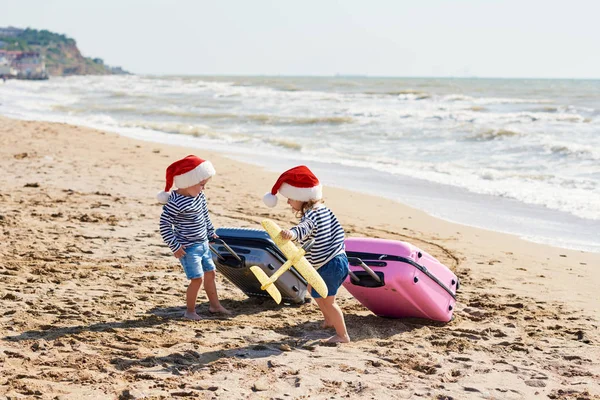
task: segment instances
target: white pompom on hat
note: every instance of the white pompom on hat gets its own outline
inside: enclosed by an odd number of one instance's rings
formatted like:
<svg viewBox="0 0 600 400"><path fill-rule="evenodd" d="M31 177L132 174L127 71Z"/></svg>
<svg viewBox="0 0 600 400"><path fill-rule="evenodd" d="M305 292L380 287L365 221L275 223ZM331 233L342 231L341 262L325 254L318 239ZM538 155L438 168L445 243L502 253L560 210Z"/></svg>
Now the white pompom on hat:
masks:
<svg viewBox="0 0 600 400"><path fill-rule="evenodd" d="M302 165L290 169L281 174L270 192L263 195L263 202L269 207L274 207L277 203L277 192L288 199L306 202L313 200L318 200L322 199L322 186L317 178L308 167Z"/></svg>
<svg viewBox="0 0 600 400"><path fill-rule="evenodd" d="M186 157L171 164L166 171L166 181L165 190L157 194L158 201L162 204L167 204L170 195L169 191L173 185L181 189L193 186L210 177L214 176L216 172L211 162L192 155Z"/></svg>

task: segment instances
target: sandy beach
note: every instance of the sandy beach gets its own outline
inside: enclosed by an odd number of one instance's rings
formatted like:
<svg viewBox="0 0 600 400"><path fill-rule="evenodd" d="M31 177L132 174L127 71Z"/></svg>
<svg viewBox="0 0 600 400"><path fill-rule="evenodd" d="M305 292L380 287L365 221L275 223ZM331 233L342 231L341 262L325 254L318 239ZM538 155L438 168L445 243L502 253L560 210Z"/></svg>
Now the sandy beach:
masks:
<svg viewBox="0 0 600 400"><path fill-rule="evenodd" d="M450 223L393 201L334 188L323 190L327 205L336 213L348 235L406 240L426 250L456 272L462 282L453 321L443 324L411 319L392 320L376 317L342 288L339 300L353 343L331 347L318 344L332 332L320 329L320 313L314 301L300 306L279 306L267 299L251 299L218 274L218 288L222 304L234 313L229 319L210 316L205 295L201 292L198 311L205 319L194 322L181 319L187 282L180 266L158 234L159 207L154 195L164 187L164 170L169 163L192 152L185 148L132 140L110 133L57 123L20 121L0 117L0 305L0 398L79 399L157 399L161 398L242 399L326 399L349 398L384 399L532 399L600 399L600 255L531 243L512 236ZM272 210L260 201L278 175L216 153L192 151L213 163L218 172L206 192L214 226L259 228L261 219L269 217L285 227L298 221L283 200Z"/></svg>

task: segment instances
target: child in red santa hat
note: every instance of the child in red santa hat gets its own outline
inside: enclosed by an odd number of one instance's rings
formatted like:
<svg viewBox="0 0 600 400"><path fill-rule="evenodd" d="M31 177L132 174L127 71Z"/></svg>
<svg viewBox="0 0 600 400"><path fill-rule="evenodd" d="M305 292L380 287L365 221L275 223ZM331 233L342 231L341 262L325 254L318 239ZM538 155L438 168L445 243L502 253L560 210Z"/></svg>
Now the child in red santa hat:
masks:
<svg viewBox="0 0 600 400"><path fill-rule="evenodd" d="M201 320L195 309L197 296L204 276L204 288L209 300L209 311L213 313L231 314L220 303L218 298L215 280L215 269L208 243L208 238L218 238L209 216L206 198L204 192L207 183L216 172L210 161L202 160L192 154L171 164L166 171L166 184L164 192L160 192L157 196L160 203L164 204L160 220L160 232L163 239L173 252L175 257L179 259L190 283L187 289L186 298L187 307L184 317L193 320ZM168 193L174 184L178 189Z"/></svg>
<svg viewBox="0 0 600 400"><path fill-rule="evenodd" d="M324 316L323 327L334 327L337 335L331 337L328 341L345 343L350 341L342 312L336 301L336 293L348 275L348 260L345 252L344 237L344 231L332 211L322 203L322 187L316 176L305 166L298 166L282 173L270 192L264 195L263 200L268 207L274 207L277 202L276 194L279 193L288 199L287 203L300 215L301 219L300 223L288 230L282 230L281 238L298 241L301 245L314 238L315 242L306 254L307 259L319 273L327 285L328 293L327 298L322 298L313 288L310 293L317 303Z"/></svg>

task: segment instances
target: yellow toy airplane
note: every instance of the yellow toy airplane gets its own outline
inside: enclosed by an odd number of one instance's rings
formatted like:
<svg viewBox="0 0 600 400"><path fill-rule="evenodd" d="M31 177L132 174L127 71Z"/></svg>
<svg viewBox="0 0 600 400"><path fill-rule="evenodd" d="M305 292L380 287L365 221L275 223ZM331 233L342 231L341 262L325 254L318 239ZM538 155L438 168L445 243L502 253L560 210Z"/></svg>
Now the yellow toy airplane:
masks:
<svg viewBox="0 0 600 400"><path fill-rule="evenodd" d="M313 289L324 298L327 297L328 291L326 284L318 273L306 259L304 256L306 252L304 248L299 248L289 240L284 239L280 236L281 228L273 221L266 219L260 223L288 260L269 278L264 271L257 266L249 267L261 284L261 290L266 290L278 305L282 299L280 291L272 284L293 265L298 272L303 276Z"/></svg>

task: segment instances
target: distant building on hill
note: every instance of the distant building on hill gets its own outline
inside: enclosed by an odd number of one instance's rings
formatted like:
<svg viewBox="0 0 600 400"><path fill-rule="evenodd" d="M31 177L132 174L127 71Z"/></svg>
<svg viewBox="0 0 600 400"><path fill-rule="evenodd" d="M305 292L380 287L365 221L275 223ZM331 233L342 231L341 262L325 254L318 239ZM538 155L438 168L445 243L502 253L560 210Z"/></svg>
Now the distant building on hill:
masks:
<svg viewBox="0 0 600 400"><path fill-rule="evenodd" d="M16 70L13 71L12 64L12 56L6 51L0 49L0 78L5 79L12 76L16 76Z"/></svg>
<svg viewBox="0 0 600 400"><path fill-rule="evenodd" d="M6 79L6 77L11 76L13 71L12 70L10 63L5 59L0 57L0 79Z"/></svg>
<svg viewBox="0 0 600 400"><path fill-rule="evenodd" d="M40 55L40 53L34 52L23 52L16 57L13 63L17 70L17 76L26 79L46 79L47 77L46 69L44 60Z"/></svg>
<svg viewBox="0 0 600 400"><path fill-rule="evenodd" d="M0 36L11 37L16 37L20 35L20 34L24 32L24 29L17 28L13 27L0 27Z"/></svg>
<svg viewBox="0 0 600 400"><path fill-rule="evenodd" d="M0 77L4 78L31 79L48 79L44 58L37 52L32 52L12 51L0 50Z"/></svg>

